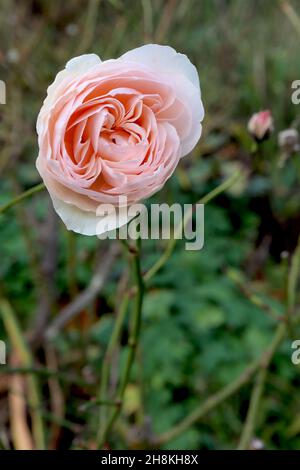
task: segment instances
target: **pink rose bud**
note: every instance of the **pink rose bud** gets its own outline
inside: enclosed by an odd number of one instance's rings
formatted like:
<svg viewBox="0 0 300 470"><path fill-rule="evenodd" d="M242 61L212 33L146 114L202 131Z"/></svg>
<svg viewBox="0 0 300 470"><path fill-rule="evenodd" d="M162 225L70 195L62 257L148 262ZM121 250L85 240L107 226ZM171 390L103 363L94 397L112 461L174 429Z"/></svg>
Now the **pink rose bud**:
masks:
<svg viewBox="0 0 300 470"><path fill-rule="evenodd" d="M273 130L273 119L270 110L266 110L254 114L250 119L248 123L248 131L258 143L268 138Z"/></svg>
<svg viewBox="0 0 300 470"><path fill-rule="evenodd" d="M201 122L204 116L198 72L187 56L176 52L172 47L150 44L129 51L117 59L103 61L95 54L83 55L70 60L48 88L46 98L38 116L37 125L39 151L36 166L50 194L55 209L69 230L88 235L99 235L106 231L98 228L104 219L108 230L114 230L129 221L126 215L120 220L117 216L121 198L126 199L126 208L158 192L174 172L181 158L190 153L197 143L201 134ZM98 208L109 205L110 211L105 217Z"/></svg>

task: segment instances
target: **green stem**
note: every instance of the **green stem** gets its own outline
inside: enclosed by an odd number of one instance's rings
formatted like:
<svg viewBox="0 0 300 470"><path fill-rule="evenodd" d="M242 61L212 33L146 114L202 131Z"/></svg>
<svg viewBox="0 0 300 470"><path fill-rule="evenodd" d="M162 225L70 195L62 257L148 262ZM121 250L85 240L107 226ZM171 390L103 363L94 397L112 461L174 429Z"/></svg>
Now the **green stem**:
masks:
<svg viewBox="0 0 300 470"><path fill-rule="evenodd" d="M78 263L77 256L78 252L77 247L77 240L75 232L70 231L66 229L65 233L67 241L66 265L68 288L70 300L71 299L75 298L78 293L78 289L76 275L76 270Z"/></svg>
<svg viewBox="0 0 300 470"><path fill-rule="evenodd" d="M161 256L145 274L144 277L144 281L147 282L154 276L169 259L176 245L177 241L191 218L193 214L193 208L191 208L186 214L183 221L181 221L175 229L173 235L168 242L165 250ZM229 178L206 195L199 200L196 204L206 204L228 189L236 182L240 175L240 171L237 171Z"/></svg>
<svg viewBox="0 0 300 470"><path fill-rule="evenodd" d="M104 443L108 434L118 417L121 411L124 395L130 376L131 369L134 361L140 331L142 308L144 292L144 283L141 269L140 256L140 240L138 240L136 252L130 252L133 257L133 272L136 289L135 303L133 312L131 330L128 343L129 349L123 375L121 379L120 386L116 401L120 404L112 413L104 430L100 442L101 447Z"/></svg>
<svg viewBox="0 0 300 470"><path fill-rule="evenodd" d="M260 297L251 291L250 287L248 287L248 283L245 278L241 276L240 272L236 272L235 270L227 269L226 274L229 279L234 282L247 299L254 305L263 311L270 316L270 317L277 322L280 318L280 314L268 304L262 301Z"/></svg>
<svg viewBox="0 0 300 470"><path fill-rule="evenodd" d="M144 286L140 262L140 248L137 252L134 256L134 272L135 284L137 287L137 292L135 302L135 307L133 315L132 327L130 336L129 341L129 346L130 348L128 358L121 383L120 394L122 398L128 381L132 365L135 355L140 330L142 307L144 291Z"/></svg>
<svg viewBox="0 0 300 470"><path fill-rule="evenodd" d="M98 403L104 405L105 403L107 394L107 390L109 378L109 374L111 361L112 356L117 345L119 340L123 323L128 309L129 297L128 293L125 294L115 321L114 327L103 361L101 377L100 390ZM105 406L102 406L99 412L99 428L98 441L100 442L102 438L105 428L106 416L106 411ZM118 402L113 402L114 406L118 406Z"/></svg>
<svg viewBox="0 0 300 470"><path fill-rule="evenodd" d="M293 314L295 314L297 285L299 277L300 263L300 237L297 246L292 258L290 270L288 274L287 295L287 303L286 316L287 320L286 325L282 324L278 326L277 330L270 348L269 353L264 363L262 364L257 376L255 384L253 388L250 400L249 408L243 430L238 447L239 450L247 450L255 431L255 427L261 400L263 395L267 372L274 354L286 333L291 333L292 327Z"/></svg>
<svg viewBox="0 0 300 470"><path fill-rule="evenodd" d="M263 395L267 373L269 367L272 359L278 347L281 343L286 333L287 329L286 325L282 324L278 326L274 337L268 353L265 359L261 365L259 371L257 375L256 382L253 388L250 400L250 404L242 434L238 446L238 450L248 450L252 438L254 434L256 421L257 419L260 403Z"/></svg>
<svg viewBox="0 0 300 470"><path fill-rule="evenodd" d="M82 379L80 379L77 375L51 369L39 366L35 367L36 366L24 367L12 367L4 365L1 368L1 373L10 375L19 374L27 375L28 374L33 374L40 377L46 378L50 378L54 377L64 383L72 383L82 387L87 387L87 382Z"/></svg>
<svg viewBox="0 0 300 470"><path fill-rule="evenodd" d="M4 213L4 212L17 204L22 201L38 192L42 191L45 187L44 183L41 183L37 185L22 193L11 200L7 203L0 207L0 214Z"/></svg>
<svg viewBox="0 0 300 470"><path fill-rule="evenodd" d="M92 400L89 402L87 402L81 405L80 407L80 411L85 411L90 409L90 408L102 406L101 407L107 406L111 407L115 407L120 406L120 403L116 401L108 400Z"/></svg>
<svg viewBox="0 0 300 470"><path fill-rule="evenodd" d="M158 445L162 445L176 438L205 416L209 412L214 409L239 390L243 386L248 383L256 371L266 362L270 361L273 356L275 350L283 338L286 331L286 325L282 324L279 325L274 337L271 347L258 359L248 366L242 374L236 379L214 395L210 397L202 404L197 408L181 422L168 431L162 434L155 439L154 444Z"/></svg>
<svg viewBox="0 0 300 470"><path fill-rule="evenodd" d="M300 18L296 11L289 1L285 0L279 0L279 4L280 4L282 10L285 14L291 23L297 33L300 35Z"/></svg>
<svg viewBox="0 0 300 470"><path fill-rule="evenodd" d="M206 195L199 200L199 204L206 204L210 202L214 199L219 195L230 188L231 186L235 184L241 175L241 172L238 170L230 177Z"/></svg>
<svg viewBox="0 0 300 470"><path fill-rule="evenodd" d="M287 292L287 316L290 323L292 313L294 312L296 304L296 299L297 285L299 277L300 267L300 238L299 238L297 246L292 258L291 262L291 266L288 277Z"/></svg>

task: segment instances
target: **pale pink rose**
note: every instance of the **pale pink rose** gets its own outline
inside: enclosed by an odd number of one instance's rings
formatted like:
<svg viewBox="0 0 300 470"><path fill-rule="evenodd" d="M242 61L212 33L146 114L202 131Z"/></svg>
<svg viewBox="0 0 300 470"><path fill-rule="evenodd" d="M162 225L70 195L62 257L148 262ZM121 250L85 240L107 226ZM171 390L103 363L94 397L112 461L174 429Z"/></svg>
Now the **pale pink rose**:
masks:
<svg viewBox="0 0 300 470"><path fill-rule="evenodd" d="M170 47L151 44L130 51L117 59L102 62L96 54L84 55L70 60L51 85L37 120L37 130L39 141L39 155L37 161L37 168L51 196L56 211L69 229L87 235L99 234L99 204L118 206L120 196L126 197L128 206L152 195L161 188L174 171L180 159L193 149L201 136L201 123L204 114L197 71L186 56L178 53ZM115 211L106 218L110 230L129 222L126 216L117 221Z"/></svg>
<svg viewBox="0 0 300 470"><path fill-rule="evenodd" d="M270 134L273 130L273 120L271 112L268 110L264 110L266 111L261 111L257 113L253 114L248 123L248 130L251 135L259 142L268 138Z"/></svg>

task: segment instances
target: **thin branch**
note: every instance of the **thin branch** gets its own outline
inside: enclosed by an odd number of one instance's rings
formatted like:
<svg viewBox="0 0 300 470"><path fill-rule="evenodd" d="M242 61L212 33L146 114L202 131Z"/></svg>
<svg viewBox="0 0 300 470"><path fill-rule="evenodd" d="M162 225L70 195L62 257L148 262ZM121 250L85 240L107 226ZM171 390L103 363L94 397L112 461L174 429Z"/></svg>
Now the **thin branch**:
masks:
<svg viewBox="0 0 300 470"><path fill-rule="evenodd" d="M21 202L27 198L45 189L45 187L44 183L41 183L37 185L22 193L11 200L7 203L0 207L0 214L1 214L15 205Z"/></svg>
<svg viewBox="0 0 300 470"><path fill-rule="evenodd" d="M279 3L281 8L283 12L287 17L297 33L300 35L300 18L298 14L296 12L291 3L287 0L280 0Z"/></svg>
<svg viewBox="0 0 300 470"><path fill-rule="evenodd" d="M108 400L104 400L92 399L88 402L84 403L81 405L80 404L79 410L83 412L89 410L90 408L97 407L103 407L105 406L116 407L120 406L121 403L117 401Z"/></svg>
<svg viewBox="0 0 300 470"><path fill-rule="evenodd" d="M100 439L100 447L103 445L109 432L117 419L121 411L124 395L130 376L130 374L134 360L139 337L141 321L142 308L144 292L144 283L141 269L140 258L140 238L137 242L137 249L131 252L133 259L133 272L135 283L137 289L136 293L135 302L132 319L131 330L128 344L129 350L123 373L121 380L119 392L116 401L121 404L113 411L109 420L105 427Z"/></svg>
<svg viewBox="0 0 300 470"><path fill-rule="evenodd" d="M286 333L287 329L286 325L280 324L277 329L270 348L269 352L266 356L264 361L260 365L260 369L257 375L256 382L253 388L250 400L250 404L242 434L238 446L238 450L245 450L249 449L249 445L255 429L255 424L257 419L259 407L263 393L268 369L270 365L272 359L278 347L282 341Z"/></svg>
<svg viewBox="0 0 300 470"><path fill-rule="evenodd" d="M265 375L276 351L282 342L288 331L288 323L280 323L277 328L270 346L262 355L259 359L255 361L235 380L214 395L210 397L193 412L189 415L180 423L170 430L157 437L153 443L157 445L162 445L171 440L179 436L198 421L205 415L235 393L252 378L256 371L260 371L251 397L249 410L239 447L240 448L248 448L248 443L253 433L258 408L263 391L265 379ZM293 266L297 265L299 254L298 250L299 244L296 250L292 262L291 270L295 273L289 277L293 279L292 284L295 291L292 294L292 299L295 299L295 295L299 273ZM296 317L291 317L292 324L300 323L300 315ZM295 310L295 301L293 301L293 314Z"/></svg>
<svg viewBox="0 0 300 470"><path fill-rule="evenodd" d="M24 367L26 366L18 367L14 367L3 365L1 367L1 374L13 375L15 374L19 375L23 374L25 375L29 374L36 375L42 377L49 378L54 377L58 379L62 382L71 383L83 387L87 386L87 382L84 380L79 378L77 374L76 375L71 373L65 372L44 367L40 366L36 366Z"/></svg>
<svg viewBox="0 0 300 470"><path fill-rule="evenodd" d="M266 350L259 359L256 360L246 368L244 372L232 382L215 394L210 397L202 404L182 421L170 430L157 437L154 441L154 445L162 445L177 437L205 416L209 412L214 409L239 390L243 386L248 383L254 374L259 368L263 364L271 360L274 353L274 342L276 347L280 344L286 332L286 324L280 324L277 329L271 347Z"/></svg>
<svg viewBox="0 0 300 470"><path fill-rule="evenodd" d="M282 320L282 318L279 313L268 304L263 301L259 296L248 287L246 285L245 279L241 278L239 274L232 270L226 270L226 274L228 278L234 282L242 294L254 305L259 308L267 314L273 320L277 321Z"/></svg>
<svg viewBox="0 0 300 470"><path fill-rule="evenodd" d="M101 262L88 287L83 291L68 305L59 313L47 329L45 335L46 338L51 339L70 321L74 318L88 305L96 298L103 286L110 272L111 267L115 259L119 252L119 248L117 244L111 244L107 253Z"/></svg>
<svg viewBox="0 0 300 470"><path fill-rule="evenodd" d="M174 231L173 237L170 238L168 242L165 250L161 256L153 265L144 275L144 281L147 282L161 269L168 260L173 252L176 245L177 241L185 228L192 217L193 213L193 208L191 208L186 214L183 221L180 222ZM240 172L237 171L229 178L206 195L199 200L196 204L206 204L211 201L223 192L230 188L237 180L240 176Z"/></svg>
<svg viewBox="0 0 300 470"><path fill-rule="evenodd" d="M72 430L74 433L78 433L81 431L82 427L80 424L72 422L67 419L63 418L61 418L53 413L36 407L31 404L27 404L30 411L34 411L39 414L43 417L45 421L58 424L62 427ZM22 390L14 389L12 391L17 397L25 399L26 395Z"/></svg>
<svg viewBox="0 0 300 470"><path fill-rule="evenodd" d="M248 450L251 439L254 434L258 412L264 390L267 373L269 366L278 346L287 332L291 332L293 315L295 313L297 284L299 279L300 259L300 237L297 246L292 258L291 265L288 275L287 292L287 303L286 316L287 320L286 325L280 325L278 328L270 348L269 355L261 366L257 376L256 381L251 394L250 403L245 423L238 447L239 450Z"/></svg>
<svg viewBox="0 0 300 470"><path fill-rule="evenodd" d="M127 312L129 300L129 296L128 292L125 294L116 317L113 331L111 335L109 343L103 360L101 376L99 399L98 401L103 404L107 399L107 389L109 378L111 359L120 337L121 332L125 317ZM106 410L104 406L102 406L99 413L99 442L101 442L102 438L105 428L106 414ZM114 402L117 407L119 402Z"/></svg>
<svg viewBox="0 0 300 470"><path fill-rule="evenodd" d="M65 230L65 235L67 239L66 267L66 274L68 286L69 296L71 298L75 298L78 294L78 289L77 280L75 275L78 262L77 238L75 233L73 231Z"/></svg>
<svg viewBox="0 0 300 470"><path fill-rule="evenodd" d="M296 249L294 253L291 261L291 265L288 276L287 291L287 315L289 320L295 309L296 304L296 300L297 284L299 279L300 263L300 236L299 238Z"/></svg>

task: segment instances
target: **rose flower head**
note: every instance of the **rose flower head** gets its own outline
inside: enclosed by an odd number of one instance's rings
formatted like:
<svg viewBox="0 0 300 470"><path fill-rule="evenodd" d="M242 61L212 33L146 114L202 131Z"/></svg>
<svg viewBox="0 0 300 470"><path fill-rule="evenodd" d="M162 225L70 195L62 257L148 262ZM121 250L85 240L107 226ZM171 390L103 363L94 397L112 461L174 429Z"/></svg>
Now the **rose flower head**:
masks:
<svg viewBox="0 0 300 470"><path fill-rule="evenodd" d="M129 51L117 59L102 61L96 54L87 54L70 60L48 88L47 96L40 111L37 122L39 149L37 168L50 194L55 209L69 230L88 235L99 235L103 232L117 228L128 222L129 216L115 217L120 208L120 197L127 207L150 196L159 190L173 173L180 159L194 148L201 136L201 123L204 113L197 70L185 55L177 53L172 47L150 44ZM105 214L105 231L99 222L101 217L98 209L102 204L117 209Z"/></svg>
<svg viewBox="0 0 300 470"><path fill-rule="evenodd" d="M268 110L264 110L266 111L261 111L257 113L253 114L248 123L248 131L257 142L260 142L267 139L270 135L273 130L273 120L271 112Z"/></svg>

